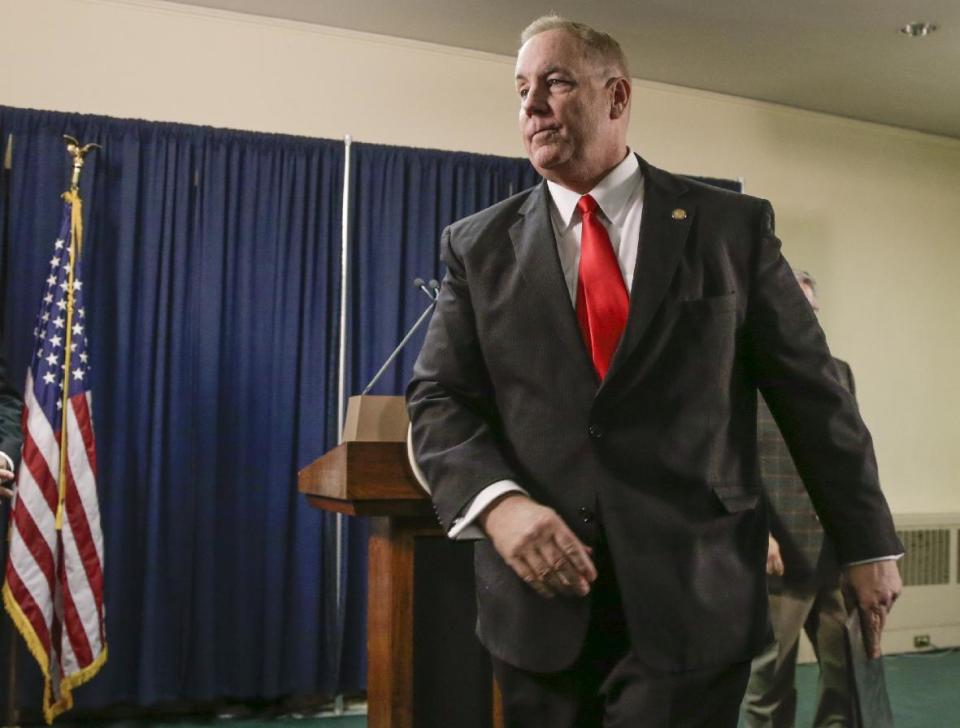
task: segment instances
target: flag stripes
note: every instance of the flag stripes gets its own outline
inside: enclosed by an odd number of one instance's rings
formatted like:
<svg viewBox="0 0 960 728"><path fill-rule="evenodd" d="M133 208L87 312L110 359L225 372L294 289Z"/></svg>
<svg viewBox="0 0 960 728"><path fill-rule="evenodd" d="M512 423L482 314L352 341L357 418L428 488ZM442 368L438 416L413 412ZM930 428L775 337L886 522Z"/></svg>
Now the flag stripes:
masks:
<svg viewBox="0 0 960 728"><path fill-rule="evenodd" d="M107 657L104 604L103 545L96 487L96 449L90 403L88 354L77 236L80 218L79 196L68 192L60 235L56 242L35 331L36 348L26 381L23 418L24 442L10 529L10 543L2 599L45 677L44 714L48 722L73 705L71 690L94 675Z"/></svg>

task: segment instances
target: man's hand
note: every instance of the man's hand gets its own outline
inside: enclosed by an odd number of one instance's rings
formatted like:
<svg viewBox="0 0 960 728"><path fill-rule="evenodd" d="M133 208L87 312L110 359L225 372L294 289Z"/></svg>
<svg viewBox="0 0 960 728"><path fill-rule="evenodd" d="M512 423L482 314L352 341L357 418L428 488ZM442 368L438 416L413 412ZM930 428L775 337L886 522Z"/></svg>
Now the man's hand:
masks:
<svg viewBox="0 0 960 728"><path fill-rule="evenodd" d="M889 559L844 567L847 589L859 610L865 650L870 659L881 657L881 636L888 614L901 591L902 583L895 559Z"/></svg>
<svg viewBox="0 0 960 728"><path fill-rule="evenodd" d="M581 542L554 510L538 504L525 495L511 492L491 504L478 519L497 551L518 576L545 598L551 598L556 595L584 596L590 592L590 583L596 579L597 572L590 556L590 549Z"/></svg>
<svg viewBox="0 0 960 728"><path fill-rule="evenodd" d="M766 573L770 575L783 576L785 569L781 554L779 544L772 535L768 535L768 551L766 565Z"/></svg>

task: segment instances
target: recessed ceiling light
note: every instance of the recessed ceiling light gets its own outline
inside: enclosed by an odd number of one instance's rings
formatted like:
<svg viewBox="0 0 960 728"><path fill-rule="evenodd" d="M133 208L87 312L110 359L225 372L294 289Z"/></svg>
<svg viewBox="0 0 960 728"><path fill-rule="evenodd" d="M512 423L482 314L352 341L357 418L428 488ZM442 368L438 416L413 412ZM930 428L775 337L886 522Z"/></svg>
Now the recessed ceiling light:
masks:
<svg viewBox="0 0 960 728"><path fill-rule="evenodd" d="M900 28L900 32L905 35L913 37L924 37L935 31L938 27L936 24L923 22L913 22L915 23L910 23Z"/></svg>

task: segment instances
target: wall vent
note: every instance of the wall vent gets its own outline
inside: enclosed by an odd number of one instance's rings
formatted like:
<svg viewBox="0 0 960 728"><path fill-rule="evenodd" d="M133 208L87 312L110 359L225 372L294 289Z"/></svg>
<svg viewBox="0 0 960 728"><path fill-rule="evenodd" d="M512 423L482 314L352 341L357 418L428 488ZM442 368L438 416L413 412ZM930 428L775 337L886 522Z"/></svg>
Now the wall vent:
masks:
<svg viewBox="0 0 960 728"><path fill-rule="evenodd" d="M938 585L950 583L950 530L946 529L898 530L898 535L903 543L907 553L899 562L900 571L904 586Z"/></svg>

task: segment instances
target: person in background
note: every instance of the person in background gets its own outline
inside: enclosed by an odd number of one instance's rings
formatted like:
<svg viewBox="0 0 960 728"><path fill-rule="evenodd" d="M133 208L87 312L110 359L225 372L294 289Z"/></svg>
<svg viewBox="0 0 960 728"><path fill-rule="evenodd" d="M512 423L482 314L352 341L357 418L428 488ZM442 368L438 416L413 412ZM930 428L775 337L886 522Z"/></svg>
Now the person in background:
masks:
<svg viewBox="0 0 960 728"><path fill-rule="evenodd" d="M761 479L768 505L770 535L767 566L770 610L774 639L766 651L754 659L744 703L747 725L751 728L787 728L795 724L797 701L795 673L800 634L805 631L813 646L819 665L817 701L813 725L818 728L853 726L853 698L845 648L844 625L847 615L840 583L841 573L833 541L825 534L784 440L765 401L758 401L758 449ZM805 271L793 270L799 285L814 311L819 311L815 279ZM839 382L853 395L854 381L849 364L834 357Z"/></svg>
<svg viewBox="0 0 960 728"><path fill-rule="evenodd" d="M16 389L9 383L6 359L0 346L0 497L8 498L13 496L12 484L19 461L22 438L21 429L21 419L22 401Z"/></svg>

